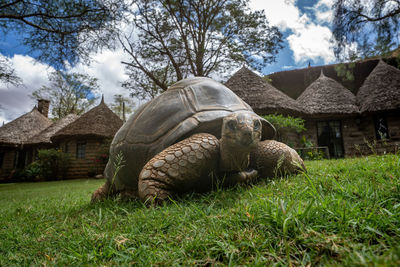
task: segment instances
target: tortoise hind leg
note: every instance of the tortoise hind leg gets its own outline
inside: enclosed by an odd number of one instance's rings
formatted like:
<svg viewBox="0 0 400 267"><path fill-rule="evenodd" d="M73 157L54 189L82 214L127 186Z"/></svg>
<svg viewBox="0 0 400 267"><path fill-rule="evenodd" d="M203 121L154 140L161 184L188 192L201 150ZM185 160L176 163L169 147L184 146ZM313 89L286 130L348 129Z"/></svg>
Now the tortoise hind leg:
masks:
<svg viewBox="0 0 400 267"><path fill-rule="evenodd" d="M190 191L203 191L212 187L212 180L209 174L216 170L219 157L219 141L215 136L204 133L200 133L183 140L165 149L150 160L143 168L139 176L138 189L140 200L148 204L160 204L176 193L182 193Z"/></svg>
<svg viewBox="0 0 400 267"><path fill-rule="evenodd" d="M290 174L302 171L306 171L306 169L303 161L296 151L283 143L272 140L265 140L260 142L256 150L250 154L250 166L256 169L259 173L260 178L273 177L288 174Z"/></svg>

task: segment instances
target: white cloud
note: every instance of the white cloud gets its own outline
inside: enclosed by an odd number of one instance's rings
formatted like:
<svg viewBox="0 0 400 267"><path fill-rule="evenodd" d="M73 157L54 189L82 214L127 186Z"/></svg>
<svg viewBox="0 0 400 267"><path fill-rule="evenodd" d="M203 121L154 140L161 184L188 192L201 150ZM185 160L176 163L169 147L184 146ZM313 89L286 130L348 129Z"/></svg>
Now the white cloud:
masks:
<svg viewBox="0 0 400 267"><path fill-rule="evenodd" d="M117 49L116 51L106 50L97 54L93 55L92 59L93 59L90 65L79 64L68 70L72 72L77 72L87 74L98 79L98 83L100 87L99 95L104 94L105 102L108 103L113 103L113 96L116 94L121 94L127 97L129 96L129 91L121 87L121 83L129 77L125 73L124 65L120 62L126 57L122 49Z"/></svg>
<svg viewBox="0 0 400 267"><path fill-rule="evenodd" d="M289 34L287 38L289 46L293 53L294 61L299 64L312 60L316 60L321 59L325 64L332 63L335 59L332 47L330 41L332 36L332 32L327 26L319 25L330 21L332 16L331 8L333 0L319 0L311 9L314 13L316 17L315 23L307 14L302 14L300 10L296 5L297 0L278 0L274 1L256 0L252 0L250 3L251 8L258 10L264 10L271 24L277 26L283 32L288 31Z"/></svg>
<svg viewBox="0 0 400 267"><path fill-rule="evenodd" d="M31 110L37 102L28 96L35 90L44 85L48 85L48 72L52 71L52 68L45 64L39 63L29 56L19 55L14 55L10 60L16 72L16 75L22 79L23 85L19 86L7 85L0 82L0 123L6 122L6 123L14 119Z"/></svg>
<svg viewBox="0 0 400 267"><path fill-rule="evenodd" d="M312 9L314 12L318 23L331 23L333 20L333 5L334 1L332 0L321 0L317 2L317 3Z"/></svg>
<svg viewBox="0 0 400 267"><path fill-rule="evenodd" d="M299 22L300 14L300 10L295 6L296 0L276 0L272 1L258 0L251 0L249 4L252 9L257 10L264 10L269 21L273 25L278 26L281 30L286 31L284 30L291 29L301 27L301 22Z"/></svg>
<svg viewBox="0 0 400 267"><path fill-rule="evenodd" d="M304 30L296 32L287 37L290 49L293 51L294 59L296 63L303 63L309 60L315 61L319 59L326 63L330 63L334 61L335 57L330 42L332 34L329 28L314 24L310 24L305 26Z"/></svg>
<svg viewBox="0 0 400 267"><path fill-rule="evenodd" d="M20 116L29 111L36 105L36 101L28 96L34 91L44 85L49 85L48 74L55 70L44 63L39 63L29 56L15 55L10 59L12 64L16 71L16 73L23 81L23 86L13 86L0 83L0 127L4 121L6 123ZM121 94L127 97L129 96L129 91L121 87L121 83L128 78L124 71L124 66L119 62L126 57L120 48L115 51L106 50L97 54L93 55L93 59L90 65L85 65L80 63L73 67L67 70L71 72L77 72L89 75L98 79L99 91L95 93L99 96L104 93L105 102L109 104L113 102L113 96L116 94Z"/></svg>

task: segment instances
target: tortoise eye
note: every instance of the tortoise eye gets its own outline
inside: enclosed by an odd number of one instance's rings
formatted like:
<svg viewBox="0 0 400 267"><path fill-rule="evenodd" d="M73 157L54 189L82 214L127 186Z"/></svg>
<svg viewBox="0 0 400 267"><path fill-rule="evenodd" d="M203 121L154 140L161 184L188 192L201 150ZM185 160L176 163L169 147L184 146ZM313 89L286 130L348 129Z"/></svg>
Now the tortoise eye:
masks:
<svg viewBox="0 0 400 267"><path fill-rule="evenodd" d="M230 128L232 130L236 130L236 128L237 124L235 120L230 120L230 122L229 120L227 124L228 128Z"/></svg>
<svg viewBox="0 0 400 267"><path fill-rule="evenodd" d="M254 123L254 130L258 131L259 129L260 131L261 125L261 124L259 120L255 120Z"/></svg>

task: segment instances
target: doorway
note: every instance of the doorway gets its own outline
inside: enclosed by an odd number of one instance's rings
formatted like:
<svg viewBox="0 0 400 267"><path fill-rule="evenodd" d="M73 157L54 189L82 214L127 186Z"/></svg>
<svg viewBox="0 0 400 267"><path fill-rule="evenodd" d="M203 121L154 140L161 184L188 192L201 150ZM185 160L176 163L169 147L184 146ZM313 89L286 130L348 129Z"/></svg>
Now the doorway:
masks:
<svg viewBox="0 0 400 267"><path fill-rule="evenodd" d="M340 121L321 121L317 123L317 136L318 146L324 146L328 147L330 156L332 158L340 158L344 157L343 140L342 136L341 123Z"/></svg>

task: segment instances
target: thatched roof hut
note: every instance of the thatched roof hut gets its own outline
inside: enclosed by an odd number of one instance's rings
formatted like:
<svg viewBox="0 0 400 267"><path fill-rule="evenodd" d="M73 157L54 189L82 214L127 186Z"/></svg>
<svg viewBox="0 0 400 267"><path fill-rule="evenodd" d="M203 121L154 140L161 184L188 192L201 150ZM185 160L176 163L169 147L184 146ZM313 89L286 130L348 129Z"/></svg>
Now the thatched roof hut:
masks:
<svg viewBox="0 0 400 267"><path fill-rule="evenodd" d="M123 124L122 120L112 111L108 107L104 102L103 98L101 103L87 112L71 123L54 134L51 140L55 141L65 137L85 136L108 137L113 137L118 130Z"/></svg>
<svg viewBox="0 0 400 267"><path fill-rule="evenodd" d="M51 144L51 137L57 132L63 128L76 120L79 116L75 114L70 114L65 117L57 121L39 133L28 140L27 143L34 145L35 144Z"/></svg>
<svg viewBox="0 0 400 267"><path fill-rule="evenodd" d="M360 111L363 113L367 112L375 112L387 110L393 110L400 109L400 70L394 67L389 65L382 60L380 61L367 78L359 90L357 96L357 103L360 107Z"/></svg>
<svg viewBox="0 0 400 267"><path fill-rule="evenodd" d="M225 84L229 88L234 92L253 108L254 111L260 114L266 114L277 113L295 115L301 113L301 109L295 101L265 81L261 77L245 67L243 67L233 75Z"/></svg>
<svg viewBox="0 0 400 267"><path fill-rule="evenodd" d="M313 116L322 116L327 115L332 116L336 115L341 116L341 115L358 114L358 108L356 105L356 97L349 90L333 79L325 76L321 70L320 77L309 86L305 90L296 101L304 110L306 114Z"/></svg>
<svg viewBox="0 0 400 267"><path fill-rule="evenodd" d="M46 117L35 107L33 110L6 124L0 127L0 145L7 146L16 146L25 144L30 138L34 136L48 127L52 124L51 120Z"/></svg>
<svg viewBox="0 0 400 267"><path fill-rule="evenodd" d="M371 59L357 62L336 64L320 66L314 66L306 68L283 71L269 74L267 77L271 79L271 83L274 87L283 92L293 99L297 99L308 86L320 76L321 70L323 70L325 76L329 77L335 80L355 94L361 86L367 77L378 63L377 59ZM348 80L338 76L337 68L344 68L351 72L354 75L354 79Z"/></svg>

